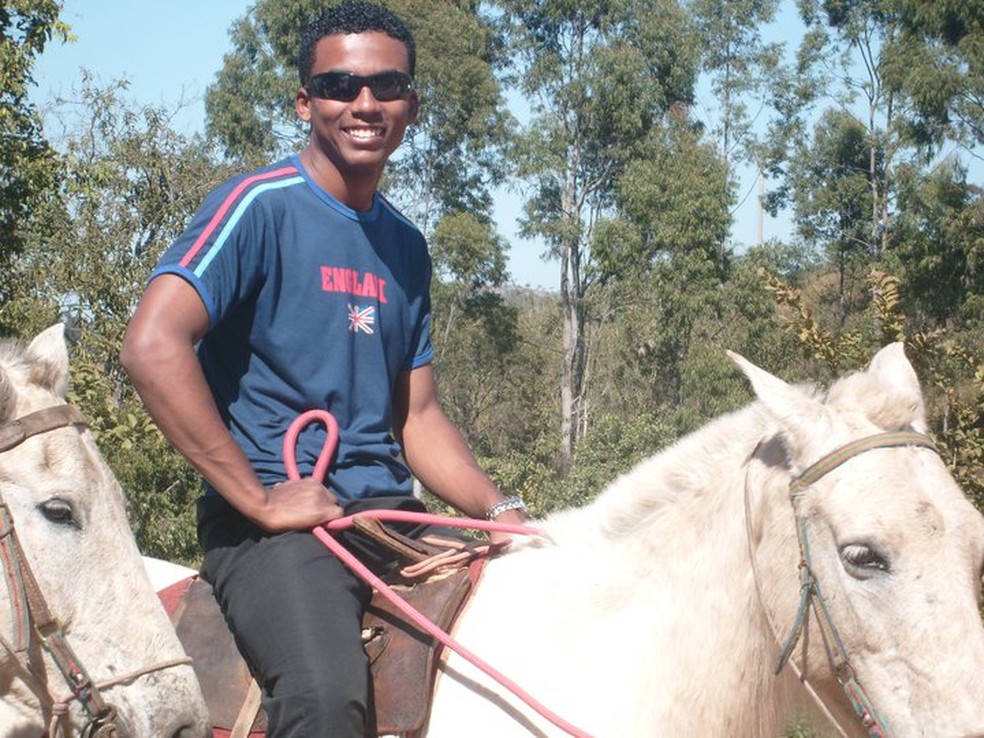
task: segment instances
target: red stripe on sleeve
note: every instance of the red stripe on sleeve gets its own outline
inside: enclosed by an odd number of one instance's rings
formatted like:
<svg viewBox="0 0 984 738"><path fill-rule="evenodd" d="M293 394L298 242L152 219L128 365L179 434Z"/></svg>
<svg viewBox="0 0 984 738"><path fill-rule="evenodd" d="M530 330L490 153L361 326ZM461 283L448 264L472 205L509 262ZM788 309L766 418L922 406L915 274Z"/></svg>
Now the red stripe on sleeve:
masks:
<svg viewBox="0 0 984 738"><path fill-rule="evenodd" d="M224 201L195 242L179 263L181 267L187 267L197 254L208 239L215 231L227 212L238 199L243 191L257 182L275 178L289 174L294 174L298 171L295 166L290 166L249 177L241 182Z"/></svg>

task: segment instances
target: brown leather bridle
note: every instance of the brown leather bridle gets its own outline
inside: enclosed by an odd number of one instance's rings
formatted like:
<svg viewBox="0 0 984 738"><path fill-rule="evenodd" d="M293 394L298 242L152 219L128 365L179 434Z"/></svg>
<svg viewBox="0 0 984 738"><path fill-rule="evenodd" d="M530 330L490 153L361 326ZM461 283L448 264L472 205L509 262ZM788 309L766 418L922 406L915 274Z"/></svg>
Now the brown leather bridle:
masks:
<svg viewBox="0 0 984 738"><path fill-rule="evenodd" d="M939 454L934 442L924 434L912 431L879 432L846 444L827 454L789 481L789 493L794 512L799 549L800 601L794 624L786 637L782 639L772 616L766 607L753 545L749 481L746 473L744 489L744 506L747 547L758 599L781 652L774 670L777 675L787 664L814 702L840 736L848 735L807 678L790 658L803 633L811 610L815 613L828 661L857 718L870 738L889 738L891 734L867 692L856 675L843 640L833 622L819 582L814 574L806 521L797 508L797 499L807 493L809 487L830 472L856 456L877 449L904 447L925 448ZM757 454L761 442L753 455Z"/></svg>
<svg viewBox="0 0 984 738"><path fill-rule="evenodd" d="M172 667L192 663L188 657L166 661L99 684L94 682L67 642L62 626L51 612L19 541L9 507L0 495L0 562L10 598L13 618L13 638L9 643L0 635L0 644L16 657L18 662L38 683L45 683L44 675L36 674L30 662L29 651L32 634L36 636L63 676L71 692L71 697L61 699L49 694L52 704L52 716L44 736L53 738L72 700L77 700L90 718L80 734L86 738L117 736L117 708L104 700L101 691L150 673ZM0 427L0 454L14 448L30 437L61 428L75 426L87 429L88 424L83 414L73 405L63 404L29 413Z"/></svg>

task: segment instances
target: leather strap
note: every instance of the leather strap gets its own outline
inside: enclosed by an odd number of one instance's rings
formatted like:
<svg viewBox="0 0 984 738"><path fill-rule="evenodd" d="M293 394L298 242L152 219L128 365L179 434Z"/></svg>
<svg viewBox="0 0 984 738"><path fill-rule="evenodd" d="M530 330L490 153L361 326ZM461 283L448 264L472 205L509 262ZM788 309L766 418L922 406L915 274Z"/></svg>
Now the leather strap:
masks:
<svg viewBox="0 0 984 738"><path fill-rule="evenodd" d="M30 645L31 625L62 674L73 694L93 717L105 716L111 712L97 688L66 640L61 626L51 612L21 546L9 508L0 497L0 555L13 613L13 649L18 659L24 662ZM87 426L87 422L82 412L68 403L35 411L0 426L0 453L16 447L29 438L58 428L76 425Z"/></svg>
<svg viewBox="0 0 984 738"><path fill-rule="evenodd" d="M249 734L261 707L261 692L257 682L254 677L250 682L243 704L237 716L234 724L230 732L230 738L248 738Z"/></svg>
<svg viewBox="0 0 984 738"><path fill-rule="evenodd" d="M65 404L42 409L13 420L0 427L0 452L6 451L17 446L28 438L58 428L74 425L87 426L87 421L81 411L69 404Z"/></svg>

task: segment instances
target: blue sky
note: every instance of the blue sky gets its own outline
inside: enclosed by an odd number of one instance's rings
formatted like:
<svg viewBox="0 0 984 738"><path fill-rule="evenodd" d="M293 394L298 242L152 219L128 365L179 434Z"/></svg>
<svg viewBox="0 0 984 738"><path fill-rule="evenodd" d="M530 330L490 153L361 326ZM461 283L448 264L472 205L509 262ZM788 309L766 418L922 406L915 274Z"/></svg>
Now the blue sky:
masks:
<svg viewBox="0 0 984 738"><path fill-rule="evenodd" d="M63 0L62 19L71 26L77 41L67 44L51 43L34 67L38 87L32 97L44 111L54 97L70 98L84 68L102 85L124 78L130 82L129 97L137 103L159 105L169 110L182 105L174 120L175 129L186 134L202 129L204 117L203 94L222 64L223 55L230 50L229 29L250 4L241 0L74 0ZM559 284L559 263L541 260L542 246L520 239L514 234L522 203L516 193L500 192L497 196L494 215L499 231L511 243L509 267L514 283L556 289ZM757 230L756 199L754 190L736 214L733 239L744 244L755 243ZM765 237L788 237L788 221L766 218ZM755 187L751 181L742 184L741 196Z"/></svg>
<svg viewBox="0 0 984 738"><path fill-rule="evenodd" d="M55 95L68 97L78 81L82 68L89 69L102 84L126 77L131 82L131 98L142 103L173 105L183 100L189 103L179 117L179 124L190 130L200 129L203 112L202 97L207 86L221 66L223 54L229 50L228 29L245 8L242 0L171 0L165 3L140 0L63 0L62 19L71 26L77 41L68 44L50 43L34 69L39 88L35 99L41 102Z"/></svg>

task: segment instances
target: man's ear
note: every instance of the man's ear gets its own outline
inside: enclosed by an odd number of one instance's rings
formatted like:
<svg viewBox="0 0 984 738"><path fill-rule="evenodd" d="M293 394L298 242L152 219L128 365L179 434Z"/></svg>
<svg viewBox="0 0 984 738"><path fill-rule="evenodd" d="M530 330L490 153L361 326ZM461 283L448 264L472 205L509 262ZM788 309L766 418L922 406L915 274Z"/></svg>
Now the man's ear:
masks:
<svg viewBox="0 0 984 738"><path fill-rule="evenodd" d="M414 91L408 99L409 107L409 115L408 122L413 123L416 121L419 110L419 99L416 92Z"/></svg>
<svg viewBox="0 0 984 738"><path fill-rule="evenodd" d="M295 109L298 116L303 122L310 122L311 118L311 100L309 92L304 86L298 88L295 97Z"/></svg>

